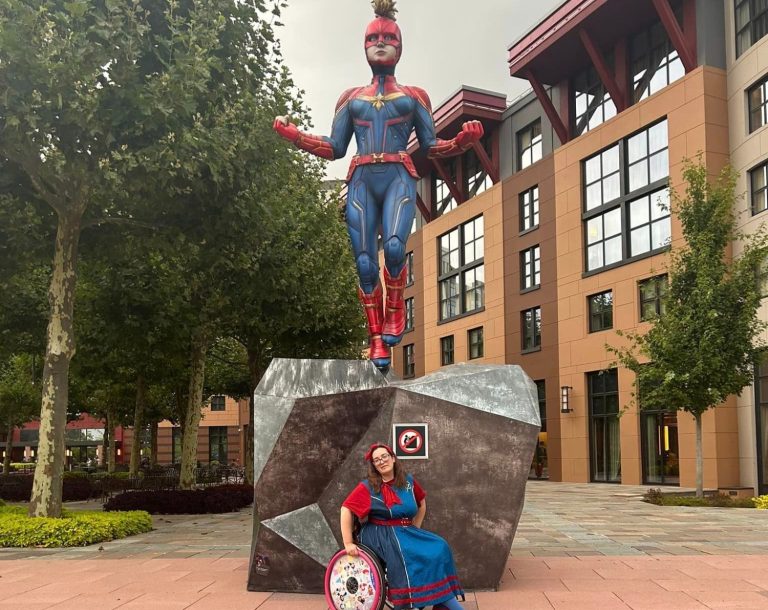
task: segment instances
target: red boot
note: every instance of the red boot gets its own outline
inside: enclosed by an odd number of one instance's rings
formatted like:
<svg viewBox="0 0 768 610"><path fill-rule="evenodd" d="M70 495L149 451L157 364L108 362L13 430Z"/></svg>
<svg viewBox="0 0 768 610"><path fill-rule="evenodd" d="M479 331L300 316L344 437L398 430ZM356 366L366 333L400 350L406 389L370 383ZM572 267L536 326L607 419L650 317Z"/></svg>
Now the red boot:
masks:
<svg viewBox="0 0 768 610"><path fill-rule="evenodd" d="M391 361L390 350L382 341L383 305L383 297L381 284L378 283L372 294L365 294L361 288L358 288L359 301L363 304L368 325L369 341L369 358L378 369L385 369L389 367Z"/></svg>
<svg viewBox="0 0 768 610"><path fill-rule="evenodd" d="M404 302L404 291L406 283L407 273L407 264L396 278L391 277L386 267L384 270L385 285L387 290L386 297L386 305L384 323L382 331L382 339L385 344L392 346L399 344L405 331L406 322Z"/></svg>

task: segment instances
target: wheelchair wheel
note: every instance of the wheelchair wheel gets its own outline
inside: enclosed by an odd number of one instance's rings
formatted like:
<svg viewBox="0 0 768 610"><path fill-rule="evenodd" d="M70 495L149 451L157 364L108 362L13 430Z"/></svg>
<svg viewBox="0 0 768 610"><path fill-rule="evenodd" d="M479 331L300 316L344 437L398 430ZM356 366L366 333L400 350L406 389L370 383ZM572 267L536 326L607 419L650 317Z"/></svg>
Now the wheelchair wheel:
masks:
<svg viewBox="0 0 768 610"><path fill-rule="evenodd" d="M350 557L343 549L336 553L330 561L326 570L324 584L326 601L331 610L383 610L386 600L386 587L383 570L380 562L371 549L358 544L359 552L359 557Z"/></svg>

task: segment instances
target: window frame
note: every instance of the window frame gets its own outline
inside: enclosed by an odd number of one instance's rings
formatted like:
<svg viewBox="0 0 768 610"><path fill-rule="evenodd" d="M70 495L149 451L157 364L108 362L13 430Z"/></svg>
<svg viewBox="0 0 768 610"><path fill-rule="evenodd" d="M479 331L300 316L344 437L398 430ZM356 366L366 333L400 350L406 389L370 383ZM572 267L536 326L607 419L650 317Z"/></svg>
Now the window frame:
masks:
<svg viewBox="0 0 768 610"><path fill-rule="evenodd" d="M436 239L438 272L437 281L438 297L437 301L438 313L438 325L469 315L483 311L485 307L484 252L485 248L485 229L484 216L480 214L442 234ZM455 231L458 231L458 249L459 263L458 268L442 273L443 256L441 250L441 243L442 239ZM481 289L473 288L472 292L481 291L482 297L482 302L480 306L473 309L466 309L468 290L466 286L465 278L468 272L482 268L483 282ZM443 300L442 293L443 283L454 279L458 277L458 311L455 315L443 317L443 303L451 300L453 296ZM465 262L465 250L469 243L477 244L478 239L483 239L482 252L483 256L475 259L468 263ZM481 218L483 222L482 238L475 235L473 239L467 242L466 237L466 227L474 223ZM449 255L454 250L448 250Z"/></svg>
<svg viewBox="0 0 768 610"><path fill-rule="evenodd" d="M638 293L639 315L639 322L651 322L665 314L663 300L668 294L669 287L668 284L668 274L659 274L637 281ZM643 299L643 285L652 283L652 281L655 285L655 296L651 299ZM655 315L651 317L644 317L644 304L655 302ZM658 289L660 286L664 286L663 290Z"/></svg>
<svg viewBox="0 0 768 610"><path fill-rule="evenodd" d="M223 465L228 465L228 431L227 426L208 426L208 436L209 446L208 457L209 465L214 459L213 453L214 445L214 436L216 436L218 441L217 446L219 454L223 448L223 460L221 454L216 461Z"/></svg>
<svg viewBox="0 0 768 610"><path fill-rule="evenodd" d="M534 382L537 388L537 397L541 423L540 432L547 432L546 395L546 380L543 379L539 380L535 380Z"/></svg>
<svg viewBox="0 0 768 610"><path fill-rule="evenodd" d="M223 395L212 395L210 401L210 408L211 412L222 412L226 411L226 397ZM220 401L217 399L221 399Z"/></svg>
<svg viewBox="0 0 768 610"><path fill-rule="evenodd" d="M685 76L686 72L683 63L662 22L659 19L641 31L630 37L628 41L628 72L630 92L632 103L635 104L649 97ZM636 77L638 71L636 65L643 61L645 74L640 81L645 80L647 84L643 91L638 92L635 87L637 81ZM662 68L665 72L664 84L658 89L651 92L652 79ZM650 67L653 61L662 48L665 52L663 61L652 72ZM645 49L644 53L637 53L634 46L642 35L644 37ZM671 80L672 67L676 62L682 70L682 75ZM654 46L653 37L656 32L660 32L664 39L664 44L658 44ZM683 29L681 10L675 10L674 13L680 28Z"/></svg>
<svg viewBox="0 0 768 610"><path fill-rule="evenodd" d="M405 328L405 333L412 332L415 326L415 297L410 297L405 299L404 300L404 306L406 323Z"/></svg>
<svg viewBox="0 0 768 610"><path fill-rule="evenodd" d="M446 214L458 207L458 203L447 185L437 173L433 171L431 180L432 210L432 217L436 218ZM459 157L453 157L443 160L446 172L449 178L454 184L457 182Z"/></svg>
<svg viewBox="0 0 768 610"><path fill-rule="evenodd" d="M754 8L756 0L734 0L734 48L736 60L760 40L768 34L768 5L764 8L762 12L755 14ZM747 18L743 26L739 29L738 22L738 13L741 6L746 6L748 13ZM748 43L744 46L740 48L740 37L748 33ZM764 34L759 34L759 28L761 17L762 19L762 25L765 30Z"/></svg>
<svg viewBox="0 0 768 610"><path fill-rule="evenodd" d="M541 350L542 321L541 310L541 306L535 306L521 311L521 353L525 354ZM530 329L532 333L531 342L531 347L526 347L527 333ZM525 318L528 313L532 314L530 326ZM538 325L535 323L538 316Z"/></svg>
<svg viewBox="0 0 768 610"><path fill-rule="evenodd" d="M479 359L484 357L484 327L480 326L467 331L468 359L469 360ZM478 346L480 347L475 356L473 354L473 347ZM475 340L479 335L479 341Z"/></svg>
<svg viewBox="0 0 768 610"><path fill-rule="evenodd" d="M541 288L541 259L540 244L535 245L520 251L520 287L521 293L532 291ZM527 259L530 254L530 261Z"/></svg>
<svg viewBox="0 0 768 610"><path fill-rule="evenodd" d="M762 161L748 170L749 180L750 211L752 216L755 216L768 210L768 159ZM758 170L762 170L765 186L759 188L758 191L764 195L764 199L765 207L764 207L756 211L755 202L755 197L756 191L754 185L754 175Z"/></svg>
<svg viewBox="0 0 768 610"><path fill-rule="evenodd" d="M748 133L751 134L768 124L768 75L764 75L746 89L748 121ZM754 108L752 103L753 93L760 90L763 99ZM761 122L757 125L754 124L753 115L759 110Z"/></svg>
<svg viewBox="0 0 768 610"><path fill-rule="evenodd" d="M543 133L542 129L541 118L537 118L516 132L515 140L517 148L517 154L516 156L518 171L528 168L543 158ZM530 144L523 148L523 138L529 134L530 132ZM536 152L538 148L538 157L536 157ZM526 163L526 157L530 158ZM538 127L538 133L535 132Z"/></svg>
<svg viewBox="0 0 768 610"><path fill-rule="evenodd" d="M570 106L572 110L570 129L573 137L579 137L609 120L619 113L613 100L599 76L595 67L591 63L583 69L575 73L569 80L569 86ZM601 100L590 116L589 112L589 99L583 115L577 114L577 99L579 94L586 96L593 95L597 100L596 91L602 92ZM602 118L599 123L590 126L591 120L598 108L601 110ZM576 82L580 78L584 79L584 91L577 91ZM607 58L607 62L612 69L614 62L612 51ZM606 108L613 107L613 114L606 117ZM580 130L578 120L587 118Z"/></svg>
<svg viewBox="0 0 768 610"><path fill-rule="evenodd" d="M403 379L415 377L415 344L411 343L403 346Z"/></svg>
<svg viewBox="0 0 768 610"><path fill-rule="evenodd" d="M519 193L518 198L520 235L539 228L540 223L540 192L539 185L537 184ZM529 213L531 225L527 226L525 224L526 211L530 212ZM530 195L529 200L526 202L526 195Z"/></svg>
<svg viewBox="0 0 768 610"><path fill-rule="evenodd" d="M414 284L414 271L413 267L414 261L414 251L406 252L406 270L407 268L406 277L406 286L410 286Z"/></svg>
<svg viewBox="0 0 768 610"><path fill-rule="evenodd" d="M595 152L581 161L582 209L583 278L665 252L670 249L670 243L638 254L631 254L631 231L640 227L631 227L631 217L630 204L645 197L651 197L667 188L667 197L669 192L669 147L668 118L665 116ZM650 166L651 158L667 150L667 176L651 182L649 176L646 184L630 192L629 188L630 172L629 153L628 149L630 140L644 132L649 133L651 129L667 120L667 138L666 147L649 153L633 162L632 166L639 165L642 159ZM587 187L597 183L597 179L587 185L587 162L618 145L619 156L619 196L587 210ZM621 235L621 257L617 261L590 269L589 264L589 253L590 247ZM615 210L619 210L620 233L609 236L589 244L588 226L591 221L599 217L604 217ZM649 220L648 225L669 218L669 236L671 240L671 212L667 209L667 214L658 218ZM607 177L601 174L600 182Z"/></svg>
<svg viewBox="0 0 768 610"><path fill-rule="evenodd" d="M593 333L613 329L613 290L611 289L587 296L588 328L588 332ZM610 321L609 325L603 325L602 322L604 319L606 312L605 307L602 311L596 312L593 311L593 299L604 296L606 295L610 295L610 304L609 309L610 317ZM594 317L597 316L602 321L598 329L594 323Z"/></svg>
<svg viewBox="0 0 768 610"><path fill-rule="evenodd" d="M440 339L441 366L451 365L455 363L455 346L454 335L449 335L441 338Z"/></svg>

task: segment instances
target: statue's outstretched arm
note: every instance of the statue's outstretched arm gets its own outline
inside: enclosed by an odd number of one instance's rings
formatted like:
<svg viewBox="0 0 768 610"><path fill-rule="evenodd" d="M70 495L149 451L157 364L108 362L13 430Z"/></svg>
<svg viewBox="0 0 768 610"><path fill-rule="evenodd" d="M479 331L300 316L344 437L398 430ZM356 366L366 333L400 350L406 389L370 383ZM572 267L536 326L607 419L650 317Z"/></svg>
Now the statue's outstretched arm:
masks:
<svg viewBox="0 0 768 610"><path fill-rule="evenodd" d="M293 143L299 148L319 157L332 160L344 157L353 133L353 124L349 110L349 102L358 88L345 91L337 104L330 137L313 135L300 131L297 126L290 121L289 117L285 116L276 118L272 128L283 138Z"/></svg>
<svg viewBox="0 0 768 610"><path fill-rule="evenodd" d="M430 100L426 93L422 89L415 87L408 87L409 92L416 101L415 124L416 133L421 147L427 154L429 158L443 158L458 155L472 147L474 143L481 139L484 132L482 124L478 121L469 121L464 123L461 130L454 139L446 140L438 139L436 135Z"/></svg>

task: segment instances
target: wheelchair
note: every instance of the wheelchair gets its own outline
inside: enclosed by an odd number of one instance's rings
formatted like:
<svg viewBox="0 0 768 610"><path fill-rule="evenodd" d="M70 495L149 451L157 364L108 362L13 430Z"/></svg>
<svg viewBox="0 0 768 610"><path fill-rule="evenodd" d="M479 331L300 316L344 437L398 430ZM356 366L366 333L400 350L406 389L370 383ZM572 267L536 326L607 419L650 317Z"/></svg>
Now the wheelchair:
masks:
<svg viewBox="0 0 768 610"><path fill-rule="evenodd" d="M384 569L381 562L371 549L356 542L360 554L356 557L349 556L343 548L337 552L330 560L326 570L324 581L325 598L330 610L380 610L393 607L387 602L387 586Z"/></svg>

